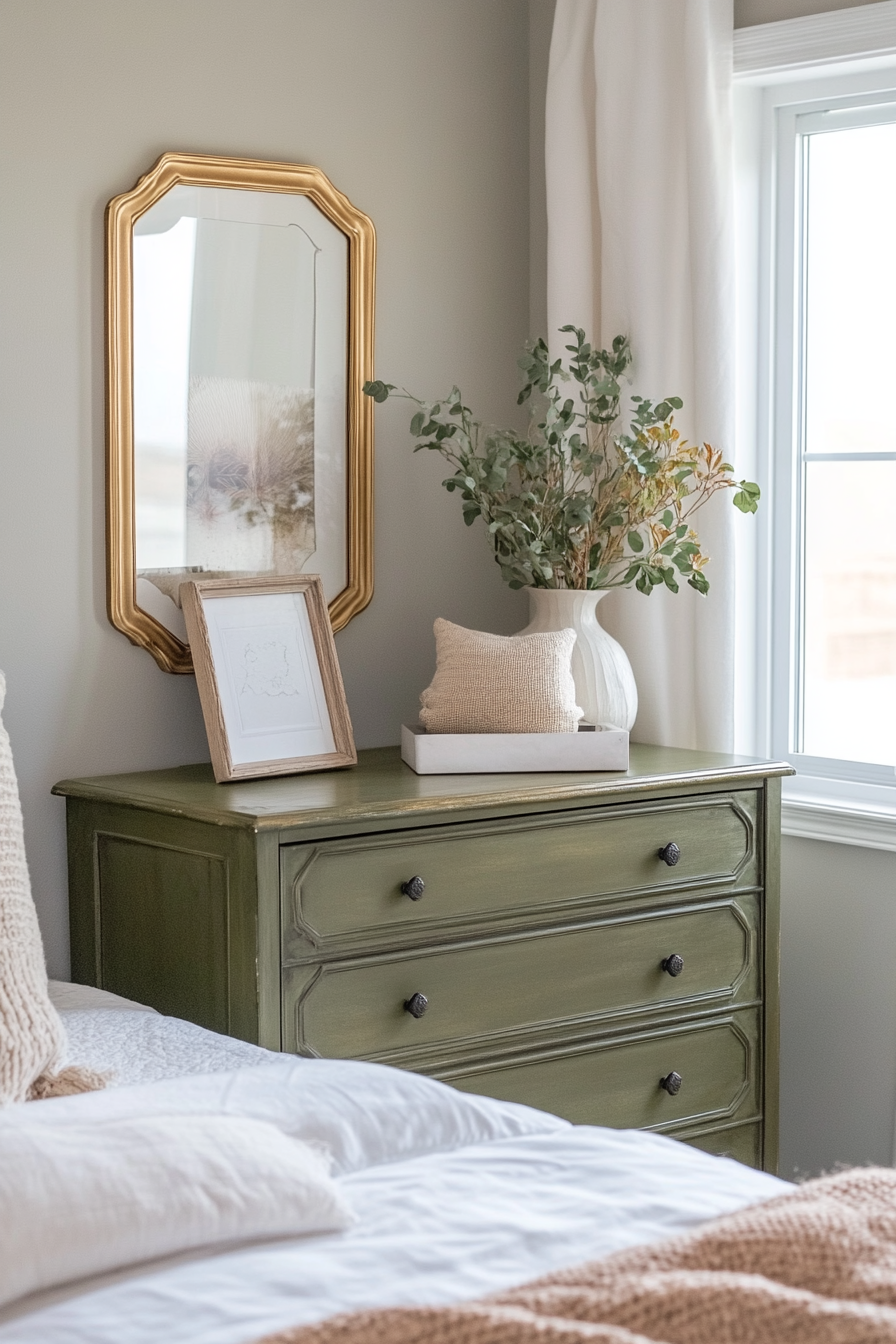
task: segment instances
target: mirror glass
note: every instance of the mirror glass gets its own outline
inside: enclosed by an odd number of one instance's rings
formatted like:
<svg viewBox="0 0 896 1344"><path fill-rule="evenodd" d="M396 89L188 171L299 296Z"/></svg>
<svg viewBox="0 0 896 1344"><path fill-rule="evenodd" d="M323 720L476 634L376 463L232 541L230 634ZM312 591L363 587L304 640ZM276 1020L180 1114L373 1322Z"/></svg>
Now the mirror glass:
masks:
<svg viewBox="0 0 896 1344"><path fill-rule="evenodd" d="M181 640L187 640L177 589L186 578L319 572L328 601L346 588L348 563L345 523L349 240L306 195L177 184L135 220L132 233L133 316L134 539L136 567L136 603Z"/></svg>

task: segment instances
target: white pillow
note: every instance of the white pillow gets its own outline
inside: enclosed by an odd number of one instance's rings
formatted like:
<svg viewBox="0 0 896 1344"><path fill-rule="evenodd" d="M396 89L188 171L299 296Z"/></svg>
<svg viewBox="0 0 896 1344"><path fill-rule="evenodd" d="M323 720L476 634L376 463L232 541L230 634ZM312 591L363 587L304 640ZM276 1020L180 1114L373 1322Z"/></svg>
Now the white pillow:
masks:
<svg viewBox="0 0 896 1344"><path fill-rule="evenodd" d="M192 1114L69 1125L5 1125L0 1128L0 1304L55 1285L162 1256L239 1239L280 1237L345 1229L354 1217L328 1171L329 1158L261 1120Z"/></svg>
<svg viewBox="0 0 896 1344"><path fill-rule="evenodd" d="M584 712L576 704L576 691L570 663L577 636L572 629L508 636L470 630L439 618L434 622L437 664L432 684L421 694L420 723L431 733L548 733L575 732Z"/></svg>
<svg viewBox="0 0 896 1344"><path fill-rule="evenodd" d="M298 1058L286 1055L263 1065L131 1086L93 1094L11 1107L0 1113L0 1154L5 1127L42 1125L51 1128L159 1115L176 1116L219 1114L261 1120L298 1139L327 1147L338 1175L433 1152L569 1128L568 1120L523 1105L464 1093L434 1079L383 1065L357 1061Z"/></svg>

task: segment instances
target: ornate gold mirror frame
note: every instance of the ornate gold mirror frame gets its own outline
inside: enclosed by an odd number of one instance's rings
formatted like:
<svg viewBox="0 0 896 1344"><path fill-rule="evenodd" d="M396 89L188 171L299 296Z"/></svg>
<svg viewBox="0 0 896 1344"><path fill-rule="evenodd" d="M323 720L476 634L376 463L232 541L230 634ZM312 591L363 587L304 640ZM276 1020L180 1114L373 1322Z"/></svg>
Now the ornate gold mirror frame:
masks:
<svg viewBox="0 0 896 1344"><path fill-rule="evenodd" d="M109 621L134 643L147 649L163 670L180 674L194 671L188 643L137 602L137 519L135 495L134 236L140 218L175 188L215 188L235 192L275 194L305 197L346 240L347 280L341 281L346 310L332 319L345 325L344 405L345 413L344 468L336 478L345 488L343 564L344 587L328 595L330 620L336 632L369 603L373 592L372 523L373 402L361 393L364 382L373 378L375 234L371 220L348 201L318 168L271 162L165 153L131 191L110 200L106 213L106 284L107 594ZM187 559L177 562L191 571L187 577L200 578L232 567L192 563ZM312 462L315 449L317 403L312 383L309 414ZM326 507L341 511L341 484L334 505L331 499ZM319 288L313 289L316 304L320 302ZM144 573L180 573L159 569ZM341 435L341 411L336 422ZM187 475L186 458L180 472Z"/></svg>

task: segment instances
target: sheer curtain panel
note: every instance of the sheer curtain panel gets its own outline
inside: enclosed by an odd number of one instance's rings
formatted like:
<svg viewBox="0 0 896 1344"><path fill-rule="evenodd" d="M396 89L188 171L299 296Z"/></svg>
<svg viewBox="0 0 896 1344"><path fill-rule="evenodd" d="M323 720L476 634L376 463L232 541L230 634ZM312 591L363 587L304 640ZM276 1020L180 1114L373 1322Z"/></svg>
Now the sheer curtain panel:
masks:
<svg viewBox="0 0 896 1344"><path fill-rule="evenodd" d="M565 342L556 329L572 321L606 346L618 332L630 335L634 354L634 391L654 399L673 394L685 399L675 421L686 437L708 440L732 460L734 414L734 280L731 102L733 23L732 0L557 0L551 48L546 111L546 161L548 208L548 336L555 353ZM730 751L734 719L734 544L730 496L725 491L697 515L697 528L711 560L707 573L712 590L705 599L686 587L677 595L656 591L648 598L631 590L607 598L600 612L631 658L641 705L633 737L658 744Z"/></svg>

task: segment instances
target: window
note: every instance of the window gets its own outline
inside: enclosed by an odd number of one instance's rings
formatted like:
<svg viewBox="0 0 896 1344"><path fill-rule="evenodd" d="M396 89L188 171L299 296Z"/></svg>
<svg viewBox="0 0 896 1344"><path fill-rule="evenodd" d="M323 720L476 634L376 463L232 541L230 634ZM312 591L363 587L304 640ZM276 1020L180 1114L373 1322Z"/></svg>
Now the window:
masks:
<svg viewBox="0 0 896 1344"><path fill-rule="evenodd" d="M738 395L760 409L740 412L739 468L751 466L742 440L752 438L764 494L764 536L759 545L753 685L758 685L749 747L790 759L799 771L795 794L815 806L883 813L896 815L896 66L892 54L820 70L817 60L797 76L799 45L790 31L787 71L746 72L737 91L739 194L739 284L741 353L756 346ZM829 55L835 16L825 15Z"/></svg>
<svg viewBox="0 0 896 1344"><path fill-rule="evenodd" d="M776 602L785 606L789 639L773 650L775 697L773 733L778 746L808 773L896 782L896 447L896 100L868 105L830 104L821 110L779 113L778 180L780 259L776 318L780 343L787 339L793 357L778 360L773 506L779 512L777 535L789 534L789 581L776 589Z"/></svg>

